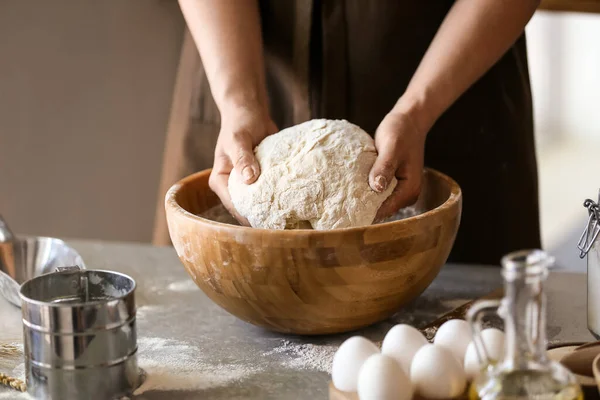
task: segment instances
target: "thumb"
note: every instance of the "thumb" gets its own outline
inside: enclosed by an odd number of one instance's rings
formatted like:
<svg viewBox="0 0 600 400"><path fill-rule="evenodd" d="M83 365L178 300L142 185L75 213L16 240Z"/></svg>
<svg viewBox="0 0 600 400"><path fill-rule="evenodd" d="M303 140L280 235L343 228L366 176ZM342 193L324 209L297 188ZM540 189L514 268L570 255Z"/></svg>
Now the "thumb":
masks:
<svg viewBox="0 0 600 400"><path fill-rule="evenodd" d="M395 146L385 146L379 153L377 158L369 174L369 184L372 189L377 192L380 193L385 191L393 180L398 166L398 158L393 150Z"/></svg>
<svg viewBox="0 0 600 400"><path fill-rule="evenodd" d="M254 183L258 178L260 174L260 167L254 155L252 142L250 136L245 134L239 134L237 135L233 135L233 140L227 152L233 166L234 172L240 175L244 183L249 184Z"/></svg>

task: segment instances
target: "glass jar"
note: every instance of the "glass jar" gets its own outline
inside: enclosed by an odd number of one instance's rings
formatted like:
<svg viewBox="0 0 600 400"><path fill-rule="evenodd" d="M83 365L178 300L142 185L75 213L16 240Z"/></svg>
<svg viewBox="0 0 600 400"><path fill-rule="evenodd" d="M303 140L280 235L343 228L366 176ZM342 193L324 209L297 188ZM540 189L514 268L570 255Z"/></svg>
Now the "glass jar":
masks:
<svg viewBox="0 0 600 400"><path fill-rule="evenodd" d="M583 399L582 391L573 374L559 363L550 360L546 354L546 298L543 287L548 274L548 269L553 263L553 259L541 250L525 250L507 254L502 260L502 273L504 280L504 298L499 301L482 301L474 304L467 317L473 331L473 340L481 365L487 365L473 381L469 390L469 398L486 400L515 399L562 400ZM483 317L492 312L498 314L504 321L505 331L504 360L489 360L481 335Z"/></svg>
<svg viewBox="0 0 600 400"><path fill-rule="evenodd" d="M588 211L588 222L578 242L578 248L580 252L580 258L587 257L587 317L588 329L596 339L600 339L600 240L597 240L600 232L600 193L597 203L588 198L583 205Z"/></svg>

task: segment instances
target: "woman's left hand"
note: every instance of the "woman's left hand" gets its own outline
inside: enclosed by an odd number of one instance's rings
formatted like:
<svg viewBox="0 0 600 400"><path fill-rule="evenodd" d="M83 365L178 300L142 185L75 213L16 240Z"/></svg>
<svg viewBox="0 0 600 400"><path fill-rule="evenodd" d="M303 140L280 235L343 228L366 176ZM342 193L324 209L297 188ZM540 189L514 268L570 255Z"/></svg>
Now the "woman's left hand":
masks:
<svg viewBox="0 0 600 400"><path fill-rule="evenodd" d="M378 152L378 156L369 176L369 183L372 189L377 192L383 192L392 181L394 176L399 180L393 192L381 206L376 217L376 221L384 219L394 214L401 208L414 204L417 200L421 190L422 178L424 163L424 156L426 132L421 132L410 113L393 109L382 121L377 129L375 136L375 145Z"/></svg>

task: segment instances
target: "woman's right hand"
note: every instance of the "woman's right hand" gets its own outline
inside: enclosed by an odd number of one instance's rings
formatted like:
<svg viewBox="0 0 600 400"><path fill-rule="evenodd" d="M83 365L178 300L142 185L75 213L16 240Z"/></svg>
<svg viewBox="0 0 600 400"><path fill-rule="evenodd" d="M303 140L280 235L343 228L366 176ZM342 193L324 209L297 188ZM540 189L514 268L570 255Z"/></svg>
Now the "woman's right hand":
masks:
<svg viewBox="0 0 600 400"><path fill-rule="evenodd" d="M262 172L254 154L254 148L267 136L277 132L277 127L271 119L268 112L260 108L250 107L236 107L221 114L221 127L215 151L214 165L209 180L209 186L217 194L228 211L243 225L249 225L248 221L237 212L232 204L228 189L228 181L231 173L238 173L245 184L253 184Z"/></svg>

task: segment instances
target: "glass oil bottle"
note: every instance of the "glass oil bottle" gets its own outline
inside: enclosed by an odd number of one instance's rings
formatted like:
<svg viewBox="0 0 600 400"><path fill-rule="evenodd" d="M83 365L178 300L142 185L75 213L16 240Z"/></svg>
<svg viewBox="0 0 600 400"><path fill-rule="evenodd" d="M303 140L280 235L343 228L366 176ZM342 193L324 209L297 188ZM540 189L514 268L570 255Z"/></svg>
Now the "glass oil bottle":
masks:
<svg viewBox="0 0 600 400"><path fill-rule="evenodd" d="M469 390L469 399L496 400L520 399L543 400L578 400L583 399L582 391L573 374L559 363L549 360L546 354L546 297L544 291L544 284L548 274L548 268L554 260L541 250L525 250L507 254L502 260L502 273L504 280L504 298L500 301L480 301L469 310L468 319L473 331L473 339L481 365L487 365L473 381ZM505 348L503 360L489 360L481 335L483 316L495 311L504 321L505 331Z"/></svg>

